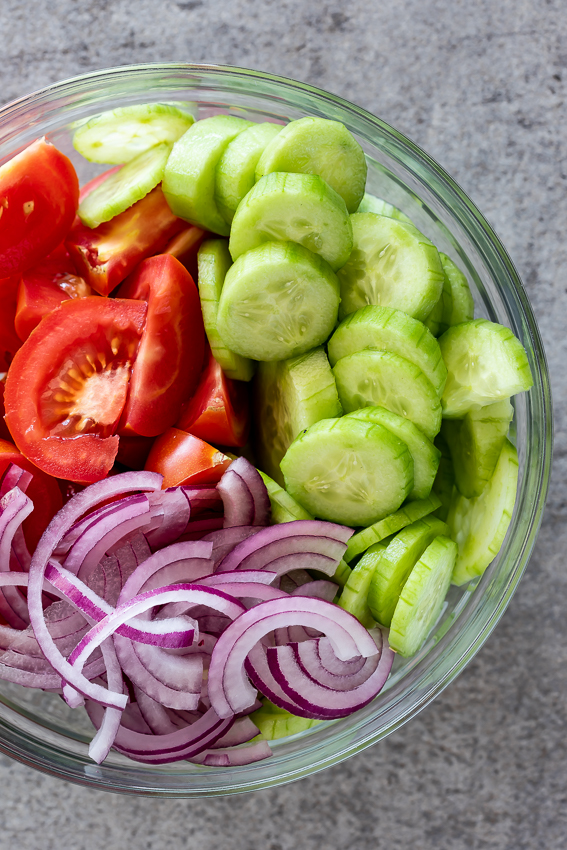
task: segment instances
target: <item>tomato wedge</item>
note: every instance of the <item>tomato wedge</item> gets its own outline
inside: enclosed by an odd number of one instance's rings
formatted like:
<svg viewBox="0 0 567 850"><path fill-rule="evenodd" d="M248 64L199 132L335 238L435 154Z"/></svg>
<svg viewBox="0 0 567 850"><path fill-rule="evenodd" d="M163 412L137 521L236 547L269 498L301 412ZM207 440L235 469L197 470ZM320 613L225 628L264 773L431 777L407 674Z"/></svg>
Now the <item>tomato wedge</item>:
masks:
<svg viewBox="0 0 567 850"><path fill-rule="evenodd" d="M144 469L160 473L164 476L162 487L166 488L185 484L211 486L216 485L231 462L231 458L212 446L192 435L175 428L171 428L155 440Z"/></svg>
<svg viewBox="0 0 567 850"><path fill-rule="evenodd" d="M22 342L15 329L15 320L17 305L18 291L20 280L18 275L13 277L0 280L0 301L1 305L0 314L0 372L6 372L16 352L21 346Z"/></svg>
<svg viewBox="0 0 567 850"><path fill-rule="evenodd" d="M197 258L198 250L208 233L193 225L189 225L172 239L163 250L163 253L170 254L180 261L187 269L194 279L196 279L198 270L197 263Z"/></svg>
<svg viewBox="0 0 567 850"><path fill-rule="evenodd" d="M121 433L155 437L175 423L183 403L195 389L203 366L205 337L198 290L191 276L181 263L171 255L163 254L144 260L117 293L120 298L147 300L148 309L146 324L132 373L128 397L121 422Z"/></svg>
<svg viewBox="0 0 567 850"><path fill-rule="evenodd" d="M161 251L174 236L187 227L187 223L175 216L168 206L160 186L158 186L142 199L119 215L93 229L88 228L76 218L66 240L66 245L79 273L96 292L106 295L113 291L142 260ZM91 181L92 189L96 181Z"/></svg>
<svg viewBox="0 0 567 850"><path fill-rule="evenodd" d="M5 278L30 268L48 254L62 241L72 224L78 207L79 184L72 162L54 146L43 138L38 140L0 167L0 278Z"/></svg>
<svg viewBox="0 0 567 850"><path fill-rule="evenodd" d="M90 483L105 477L112 467L118 446L118 437L114 436L126 399L130 376L144 326L147 307L144 302L90 297L66 301L44 318L16 354L8 372L5 391L6 422L20 452L42 470L53 476L82 483Z"/></svg>
<svg viewBox="0 0 567 850"><path fill-rule="evenodd" d="M250 426L248 387L245 383L227 378L210 352L208 362L195 393L188 403L184 406L176 427L207 441L225 446L244 446L248 437Z"/></svg>
<svg viewBox="0 0 567 850"><path fill-rule="evenodd" d="M57 308L63 301L74 298L85 297L93 294L92 288L78 275L68 252L62 242L45 260L23 273L19 284L17 306L15 320L15 329L20 339L24 341L45 315Z"/></svg>

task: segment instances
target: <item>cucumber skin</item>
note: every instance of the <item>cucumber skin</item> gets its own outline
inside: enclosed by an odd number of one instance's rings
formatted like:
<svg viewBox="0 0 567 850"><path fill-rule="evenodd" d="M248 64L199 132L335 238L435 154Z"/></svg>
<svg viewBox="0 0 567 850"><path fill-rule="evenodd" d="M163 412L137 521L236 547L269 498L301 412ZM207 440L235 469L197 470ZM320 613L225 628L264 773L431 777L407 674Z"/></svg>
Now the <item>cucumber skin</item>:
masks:
<svg viewBox="0 0 567 850"><path fill-rule="evenodd" d="M465 276L452 260L445 253L439 253L445 276L444 293L445 298L443 316L441 322L441 334L449 327L474 319L474 302L468 282Z"/></svg>
<svg viewBox="0 0 567 850"><path fill-rule="evenodd" d="M376 625L367 603L368 593L373 574L386 547L382 542L377 542L368 549L352 571L340 595L338 602L339 606L354 616L367 628L372 628Z"/></svg>
<svg viewBox="0 0 567 850"><path fill-rule="evenodd" d="M366 192L365 193L356 213L369 212L386 216L397 220L404 221L413 225L412 220L399 209L386 201Z"/></svg>
<svg viewBox="0 0 567 850"><path fill-rule="evenodd" d="M258 471L266 487L270 501L271 507L271 524L280 524L298 520L313 520L312 515L301 506L289 493L270 477L260 470Z"/></svg>
<svg viewBox="0 0 567 850"><path fill-rule="evenodd" d="M451 506L453 499L453 492L455 484L455 475L451 453L442 432L435 437L434 445L439 449L441 454L437 474L432 487L432 492L439 500L439 507L434 511L434 515L446 522Z"/></svg>

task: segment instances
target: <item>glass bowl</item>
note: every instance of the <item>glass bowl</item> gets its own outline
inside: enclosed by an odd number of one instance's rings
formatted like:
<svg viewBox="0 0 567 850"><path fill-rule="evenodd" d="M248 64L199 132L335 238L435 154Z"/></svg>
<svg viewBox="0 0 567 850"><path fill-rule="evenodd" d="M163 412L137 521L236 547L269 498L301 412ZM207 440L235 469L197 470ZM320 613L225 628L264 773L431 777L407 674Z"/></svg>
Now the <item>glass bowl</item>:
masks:
<svg viewBox="0 0 567 850"><path fill-rule="evenodd" d="M514 427L520 462L518 497L510 529L499 555L475 587L452 588L437 627L419 653L408 661L397 657L390 680L375 701L348 718L319 725L312 730L273 743L273 758L244 767L206 768L182 762L167 766L143 766L113 752L100 767L88 760L87 745L94 732L82 709L69 710L58 696L0 682L0 750L22 762L57 777L109 791L167 797L193 797L244 792L290 782L330 766L381 740L413 717L447 686L480 649L503 613L525 569L538 532L548 486L552 448L551 399L544 350L527 295L507 253L481 213L441 167L403 135L369 113L336 96L309 86L258 72L229 67L182 64L128 66L80 76L34 93L0 109L0 163L43 134L73 159L82 182L105 168L84 162L72 149L69 125L92 114L126 104L157 101L192 101L197 118L224 112L254 120L288 121L310 114L343 122L360 142L368 158L368 190L401 208L417 226L467 273L475 301L475 314L509 326L525 346L534 379L534 389L516 397Z"/></svg>

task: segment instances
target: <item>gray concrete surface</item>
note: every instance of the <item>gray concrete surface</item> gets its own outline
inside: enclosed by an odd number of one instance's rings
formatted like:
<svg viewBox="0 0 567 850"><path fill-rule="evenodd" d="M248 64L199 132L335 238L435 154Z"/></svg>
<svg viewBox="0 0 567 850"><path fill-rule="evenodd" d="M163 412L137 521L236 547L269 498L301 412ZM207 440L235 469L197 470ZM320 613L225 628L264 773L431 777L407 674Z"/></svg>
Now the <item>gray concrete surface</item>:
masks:
<svg viewBox="0 0 567 850"><path fill-rule="evenodd" d="M116 848L213 850L366 850L395 847L446 850L557 850L567 847L566 674L567 640L566 493L567 318L567 192L566 133L567 25L565 0L350 0L316 0L308 6L298 0L138 0L131 2L104 0L4 0L0 6L0 100L7 101L38 87L86 70L137 62L179 60L233 63L287 75L336 92L374 112L413 138L448 169L495 225L525 281L547 345L557 416L555 465L546 519L526 577L490 642L455 683L410 725L349 762L297 784L244 797L195 802L123 798L66 785L0 757L0 847L33 850Z"/></svg>

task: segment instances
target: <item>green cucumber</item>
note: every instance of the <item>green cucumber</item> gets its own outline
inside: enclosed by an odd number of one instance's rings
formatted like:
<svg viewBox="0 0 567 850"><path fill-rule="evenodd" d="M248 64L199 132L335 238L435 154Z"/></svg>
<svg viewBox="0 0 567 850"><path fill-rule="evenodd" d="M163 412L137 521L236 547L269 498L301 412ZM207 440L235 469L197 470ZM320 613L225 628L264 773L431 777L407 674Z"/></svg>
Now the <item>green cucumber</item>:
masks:
<svg viewBox="0 0 567 850"><path fill-rule="evenodd" d="M440 499L440 505L434 512L435 516L446 522L453 499L453 491L455 484L455 475L451 453L442 432L444 427L442 423L442 431L435 437L434 444L439 450L441 455L437 472L433 485L432 492Z"/></svg>
<svg viewBox="0 0 567 850"><path fill-rule="evenodd" d="M474 303L468 282L464 274L446 254L439 252L445 276L444 291L444 312L442 320L442 332L451 326L472 320L474 316Z"/></svg>
<svg viewBox="0 0 567 850"><path fill-rule="evenodd" d="M478 319L450 327L439 339L440 348L448 371L448 375L442 398L443 416L447 418L462 418L470 411L506 399L519 392L525 391L534 385L526 353L522 345L509 328L483 319Z"/></svg>
<svg viewBox="0 0 567 850"><path fill-rule="evenodd" d="M246 357L261 361L281 360L301 354L321 344L328 338L336 321L339 299L338 281L330 266L320 257L302 246L289 242L267 242L239 257L227 273L221 295L218 316L218 329L227 347Z"/></svg>
<svg viewBox="0 0 567 850"><path fill-rule="evenodd" d="M233 259L266 242L277 241L289 241L297 243L322 257L335 271L344 265L352 250L352 225L343 199L317 175L274 172L262 177L240 203L232 221L229 246Z"/></svg>
<svg viewBox="0 0 567 850"><path fill-rule="evenodd" d="M381 406L410 420L421 429L430 441L440 429L441 419L441 407L439 398L432 384L415 364L392 352L367 349L342 358L336 362L333 370L340 399L346 413L360 408L372 406Z"/></svg>
<svg viewBox="0 0 567 850"><path fill-rule="evenodd" d="M259 469L258 471L266 487L270 501L271 507L271 524L279 524L299 520L309 520L313 519L312 515L307 511L284 489L275 481Z"/></svg>
<svg viewBox="0 0 567 850"><path fill-rule="evenodd" d="M491 479L479 497L470 500L455 492L454 499L447 521L451 529L451 535L458 545L458 553L451 581L457 585L461 585L473 578L481 576L500 550L511 520L516 497L518 473L518 461L516 448L506 439Z"/></svg>
<svg viewBox="0 0 567 850"><path fill-rule="evenodd" d="M406 444L412 456L414 464L414 487L408 495L408 500L419 500L427 498L431 491L439 463L440 453L420 429L407 419L382 407L378 406L359 409L347 415L349 416L382 425L385 427Z"/></svg>
<svg viewBox="0 0 567 850"><path fill-rule="evenodd" d="M264 697L262 706L250 715L250 719L258 728L265 740L273 740L290 736L305 731L322 722L318 720L296 716L285 710L274 705Z"/></svg>
<svg viewBox="0 0 567 850"><path fill-rule="evenodd" d="M504 400L468 413L462 420L444 420L441 431L447 442L452 456L456 484L460 493L470 499L480 495L491 478L502 449L514 412L513 408L509 400Z"/></svg>
<svg viewBox="0 0 567 850"><path fill-rule="evenodd" d="M290 445L300 432L322 419L329 419L341 416L342 408L338 396L335 381L323 348L317 348L307 353L287 360L260 363L254 385L255 448L262 468L279 484L283 484L284 480L280 468L280 461Z"/></svg>
<svg viewBox="0 0 567 850"><path fill-rule="evenodd" d="M341 318L367 305L372 304L396 308L422 321L426 319L441 295L444 279L443 269L437 250L433 244L411 224L372 213L357 213L351 217L353 229L353 251L347 263L339 272L341 291Z"/></svg>
<svg viewBox="0 0 567 850"><path fill-rule="evenodd" d="M143 152L131 160L118 171L112 174L85 197L79 205L78 212L79 218L87 227L94 228L118 215L143 198L161 182L171 149L170 145L164 143Z"/></svg>
<svg viewBox="0 0 567 850"><path fill-rule="evenodd" d="M250 381L255 371L255 362L232 351L226 347L217 329L217 321L219 302L226 274L232 263L227 241L222 239L204 241L198 250L198 275L197 279L204 325L213 356L227 376L234 380Z"/></svg>
<svg viewBox="0 0 567 850"><path fill-rule="evenodd" d="M449 527L436 517L425 517L400 531L390 542L382 554L373 575L368 595L368 605L374 619L382 625L389 627L402 590L411 571L425 550L438 535L449 535Z"/></svg>
<svg viewBox="0 0 567 850"><path fill-rule="evenodd" d="M433 337L437 337L448 327L443 324L443 319L445 308L445 295L443 290L440 297L434 306L428 317L424 321L425 327L429 330Z"/></svg>
<svg viewBox="0 0 567 850"><path fill-rule="evenodd" d="M370 305L350 314L336 329L328 344L329 361L333 367L340 358L368 348L389 351L403 357L418 366L434 387L440 397L447 377L447 371L441 355L439 344L421 322L401 311L392 308Z"/></svg>
<svg viewBox="0 0 567 850"><path fill-rule="evenodd" d="M408 222L413 224L410 218L395 206L369 193L365 193L356 213L370 212L386 216L395 219Z"/></svg>
<svg viewBox="0 0 567 850"><path fill-rule="evenodd" d="M363 151L352 135L342 123L317 117L305 117L291 122L268 144L260 158L256 171L256 180L271 172L287 172L317 174L343 198L349 212L353 212L358 208L363 196L367 173L367 166Z"/></svg>
<svg viewBox="0 0 567 850"><path fill-rule="evenodd" d="M375 622L368 606L367 599L372 577L382 553L387 548L383 542L377 542L368 549L352 571L345 585L342 590L338 601L338 605L353 615L367 628L374 628Z"/></svg>
<svg viewBox="0 0 567 850"><path fill-rule="evenodd" d="M437 536L425 550L413 568L402 590L392 618L388 638L391 648L404 657L410 657L417 653L439 617L449 587L457 553L457 545L447 537Z"/></svg>
<svg viewBox="0 0 567 850"><path fill-rule="evenodd" d="M398 509L413 487L413 461L407 446L384 427L352 418L342 417L318 422L301 434L290 446L281 462L286 488L306 509L319 518L352 526L368 526Z"/></svg>
<svg viewBox="0 0 567 850"><path fill-rule="evenodd" d="M225 236L229 235L230 227L220 213L215 200L215 181L217 165L228 145L239 133L251 126L252 123L231 115L218 115L195 122L174 145L165 170L162 186L167 201L174 214L187 221L205 229Z"/></svg>
<svg viewBox="0 0 567 850"><path fill-rule="evenodd" d="M217 165L215 181L215 199L219 210L228 224L231 224L235 211L241 201L254 185L255 179L255 171L259 158L266 146L282 129L282 125L266 122L255 124L239 133L228 145Z"/></svg>
<svg viewBox="0 0 567 850"><path fill-rule="evenodd" d="M89 161L115 165L129 162L143 152L162 143L171 145L185 133L194 122L194 116L170 104L154 103L132 105L115 109L93 117L78 127L73 136L73 147Z"/></svg>
<svg viewBox="0 0 567 850"><path fill-rule="evenodd" d="M342 558L332 578L332 581L338 584L341 588L345 586L352 572L351 567Z"/></svg>

